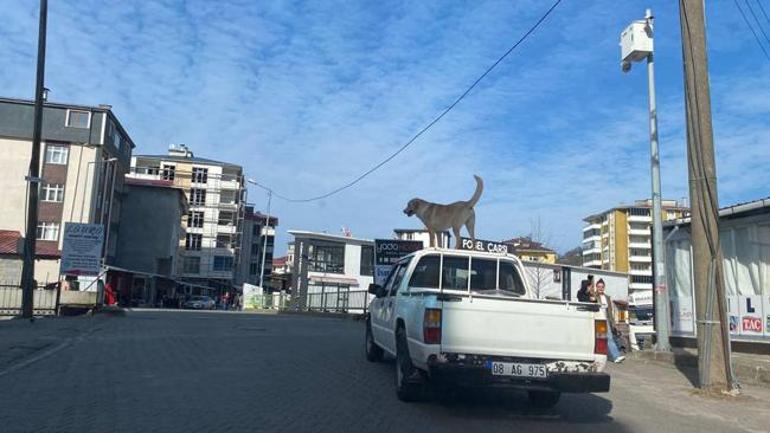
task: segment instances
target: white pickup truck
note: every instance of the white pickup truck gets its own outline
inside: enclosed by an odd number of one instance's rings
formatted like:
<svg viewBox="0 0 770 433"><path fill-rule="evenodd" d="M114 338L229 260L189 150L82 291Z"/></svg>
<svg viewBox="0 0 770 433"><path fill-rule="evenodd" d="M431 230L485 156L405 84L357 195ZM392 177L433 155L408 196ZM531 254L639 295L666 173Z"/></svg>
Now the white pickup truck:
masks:
<svg viewBox="0 0 770 433"><path fill-rule="evenodd" d="M423 394L424 385L468 387L488 386L526 389L533 406L550 407L557 403L562 392L609 392L610 376L603 372L606 360L608 334L605 311L597 304L534 299L522 278L522 264L515 256L479 252L430 248L413 253L401 259L394 267L383 286L371 284L368 291L377 297L371 302L366 324L366 358L372 362L381 361L386 352L396 358L396 392L399 399L406 401L418 400Z"/></svg>

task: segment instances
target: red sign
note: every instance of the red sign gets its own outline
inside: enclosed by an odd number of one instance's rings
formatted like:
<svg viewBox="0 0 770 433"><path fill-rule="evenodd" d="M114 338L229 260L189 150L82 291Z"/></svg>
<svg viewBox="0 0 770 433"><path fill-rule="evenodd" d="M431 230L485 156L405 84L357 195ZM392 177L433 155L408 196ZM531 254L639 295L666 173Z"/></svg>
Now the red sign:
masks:
<svg viewBox="0 0 770 433"><path fill-rule="evenodd" d="M761 333L762 331L762 322L761 318L744 316L742 320L743 327L743 331L747 331Z"/></svg>

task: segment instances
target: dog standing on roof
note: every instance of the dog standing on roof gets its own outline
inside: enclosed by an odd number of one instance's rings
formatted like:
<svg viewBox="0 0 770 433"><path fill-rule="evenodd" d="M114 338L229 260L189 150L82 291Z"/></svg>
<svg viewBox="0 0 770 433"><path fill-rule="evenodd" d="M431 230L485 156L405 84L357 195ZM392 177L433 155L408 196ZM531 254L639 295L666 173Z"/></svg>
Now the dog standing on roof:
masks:
<svg viewBox="0 0 770 433"><path fill-rule="evenodd" d="M408 216L416 215L424 224L429 233L431 247L448 247L442 245L442 233L451 227L456 240L456 249L461 249L461 241L460 230L464 224L471 239L475 242L475 214L474 207L479 200L483 190L483 180L478 176L474 175L477 185L474 193L469 201L458 201L447 205L434 203L417 198L410 200L403 212Z"/></svg>

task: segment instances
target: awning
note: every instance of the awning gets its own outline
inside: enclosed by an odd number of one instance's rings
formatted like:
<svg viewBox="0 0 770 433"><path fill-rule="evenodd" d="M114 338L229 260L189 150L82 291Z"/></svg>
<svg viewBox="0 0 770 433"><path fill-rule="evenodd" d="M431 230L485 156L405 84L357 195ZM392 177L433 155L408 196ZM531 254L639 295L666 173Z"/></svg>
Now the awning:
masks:
<svg viewBox="0 0 770 433"><path fill-rule="evenodd" d="M334 284L354 286L359 286L358 280L354 278L337 277L327 276L309 276L309 280L313 283L318 284Z"/></svg>

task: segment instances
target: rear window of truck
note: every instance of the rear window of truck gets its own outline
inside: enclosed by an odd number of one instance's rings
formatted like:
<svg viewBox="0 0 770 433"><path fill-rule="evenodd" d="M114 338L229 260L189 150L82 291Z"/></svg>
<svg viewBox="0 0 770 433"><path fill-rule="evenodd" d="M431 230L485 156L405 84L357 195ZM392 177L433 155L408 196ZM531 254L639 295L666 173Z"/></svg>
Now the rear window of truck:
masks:
<svg viewBox="0 0 770 433"><path fill-rule="evenodd" d="M517 269L511 261L481 258L473 258L445 255L427 255L420 258L412 273L409 283L409 288L428 288L450 290L467 291L470 284L470 290L477 293L502 294L520 296L525 294L525 288Z"/></svg>

